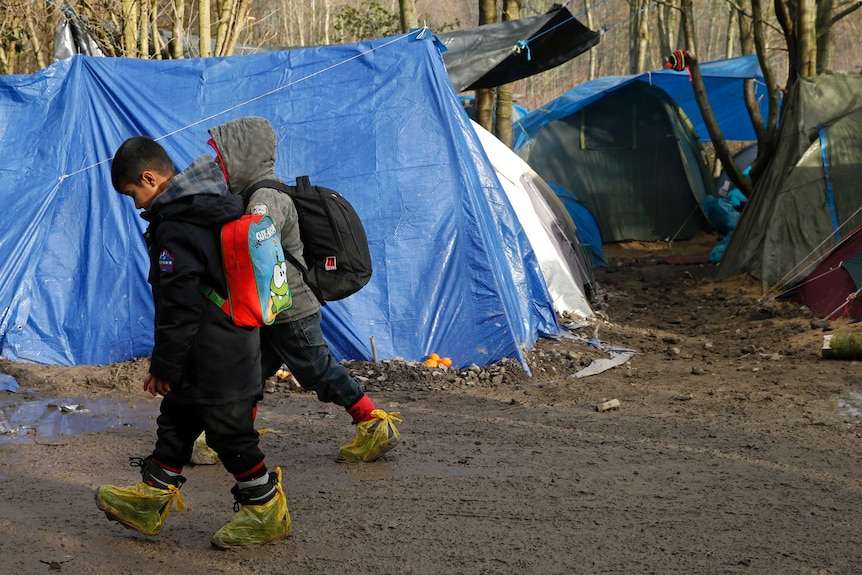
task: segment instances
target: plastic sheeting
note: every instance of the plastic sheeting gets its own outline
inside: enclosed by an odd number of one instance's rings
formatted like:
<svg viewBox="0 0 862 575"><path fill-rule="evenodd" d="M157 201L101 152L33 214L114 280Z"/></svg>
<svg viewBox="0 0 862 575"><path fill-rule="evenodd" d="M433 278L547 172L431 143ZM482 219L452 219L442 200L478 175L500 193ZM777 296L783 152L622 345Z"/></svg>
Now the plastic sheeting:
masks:
<svg viewBox="0 0 862 575"><path fill-rule="evenodd" d="M666 91L690 120L700 140L704 142L711 141L695 99L690 79L687 71L678 72L666 69L636 75L603 77L580 84L557 98L537 108L519 121L514 128L514 149L518 150L545 124L570 115L607 94L637 79L659 87ZM760 103L762 117L767 118L767 98L761 70L756 56L752 55L711 62L701 63L700 67L711 108L725 138L731 140L753 141L757 139L744 100L745 80L754 79L755 96Z"/></svg>
<svg viewBox="0 0 862 575"><path fill-rule="evenodd" d="M534 136L533 142L517 151L539 175L572 191L590 210L597 221L603 242L688 239L700 232L711 228L700 206L712 187L712 182L701 151L701 147L689 121L664 91L638 80L622 86L570 115L543 125Z"/></svg>
<svg viewBox="0 0 862 575"><path fill-rule="evenodd" d="M600 41L602 35L584 26L563 6L556 5L544 15L489 24L438 35L448 50L442 54L451 80L457 92L495 87L540 73L565 63L590 49Z"/></svg>
<svg viewBox="0 0 862 575"><path fill-rule="evenodd" d="M595 293L591 262L576 238L577 230L573 221L552 189L519 157L500 140L477 123L472 122L481 143L490 160L499 179L539 260L540 266L557 312L561 314L570 313L583 319L594 316L588 300L589 294Z"/></svg>
<svg viewBox="0 0 862 575"><path fill-rule="evenodd" d="M324 333L337 359L372 359L371 336L379 358L419 360L432 351L450 356L456 366L490 363L506 357L523 360L523 351L539 337L558 333L552 302L535 256L448 79L439 50L428 30L359 44L219 58L158 61L73 56L31 76L0 76L0 127L3 167L0 171L0 207L4 213L0 239L0 346L3 358L61 365L98 364L149 355L152 343L152 302L146 278L148 262L142 234L146 226L131 203L110 188L109 159L127 137L144 133L161 141L181 169L209 150L207 128L239 116L259 115L271 120L278 133L277 173L286 180L307 173L313 182L339 190L353 204L366 225L375 273L363 291L323 308Z"/></svg>
<svg viewBox="0 0 862 575"><path fill-rule="evenodd" d="M862 222L862 137L862 74L836 74L797 79L785 101L777 147L769 164L758 180L722 258L718 274L721 280L743 272L761 280L764 291L779 284L790 286L801 280L842 238Z"/></svg>
<svg viewBox="0 0 862 575"><path fill-rule="evenodd" d="M832 320L841 318L862 319L862 298L859 293L862 289L862 227L857 227L826 255L807 277L799 285L792 295L791 299L809 308L817 317Z"/></svg>

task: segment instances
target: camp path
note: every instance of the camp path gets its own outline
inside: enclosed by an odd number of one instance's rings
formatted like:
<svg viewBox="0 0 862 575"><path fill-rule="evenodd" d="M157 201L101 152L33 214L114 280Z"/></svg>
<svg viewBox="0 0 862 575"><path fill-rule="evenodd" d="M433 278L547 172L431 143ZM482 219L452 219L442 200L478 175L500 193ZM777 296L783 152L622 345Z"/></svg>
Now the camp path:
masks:
<svg viewBox="0 0 862 575"><path fill-rule="evenodd" d="M597 272L608 318L597 327L600 341L639 351L627 364L583 379L570 376L602 354L576 339L543 340L527 355L534 377L512 375L502 384L433 383L416 373L368 385L378 406L402 413L403 444L375 464L351 465L335 462L335 450L353 434L344 412L302 392L268 393L258 419L268 464L282 466L294 531L286 541L226 553L210 547L211 534L232 518L229 475L219 465L186 468L185 511L172 512L161 535L147 539L108 521L93 503L93 489L102 483L127 484L138 478L127 457L146 455L153 443L156 402L142 397L137 381L147 362L70 369L0 364L40 397L112 397L128 402L144 400L126 415L130 423L103 431L0 443L0 563L8 573L138 574L143 573L315 573L494 574L713 573L852 574L862 562L862 471L860 467L859 364L819 358L823 327L795 305L776 302L758 305L755 285L745 280L715 281L715 268L678 249L651 250L610 251L611 266ZM608 399L618 399L621 407L600 413L595 406ZM836 321L833 329L855 329Z"/></svg>

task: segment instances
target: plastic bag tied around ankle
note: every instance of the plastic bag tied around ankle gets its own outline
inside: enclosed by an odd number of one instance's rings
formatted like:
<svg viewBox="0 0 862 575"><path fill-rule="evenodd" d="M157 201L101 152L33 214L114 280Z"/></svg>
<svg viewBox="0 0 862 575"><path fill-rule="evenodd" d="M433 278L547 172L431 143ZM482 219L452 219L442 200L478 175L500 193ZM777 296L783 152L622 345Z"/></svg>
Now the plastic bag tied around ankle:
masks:
<svg viewBox="0 0 862 575"><path fill-rule="evenodd" d="M399 412L388 412L376 408L371 414L373 419L357 423L357 430L353 441L343 446L339 451L339 458L345 461L359 461L368 462L376 460L400 442L400 433L395 424L403 423Z"/></svg>
<svg viewBox="0 0 862 575"><path fill-rule="evenodd" d="M217 531L212 538L212 545L221 548L228 548L261 544L288 536L291 530L291 521L287 504L282 485L282 474L281 467L276 467L276 495L266 503L258 505L242 505L239 509L234 520Z"/></svg>
<svg viewBox="0 0 862 575"><path fill-rule="evenodd" d="M109 518L117 521L127 527L146 535L155 535L160 532L172 507L176 506L177 512L185 509L184 501L181 492L177 487L172 485L165 489L155 488L142 482L133 486L127 487L119 487L111 485L105 485L98 488L96 496L97 506L106 513Z"/></svg>

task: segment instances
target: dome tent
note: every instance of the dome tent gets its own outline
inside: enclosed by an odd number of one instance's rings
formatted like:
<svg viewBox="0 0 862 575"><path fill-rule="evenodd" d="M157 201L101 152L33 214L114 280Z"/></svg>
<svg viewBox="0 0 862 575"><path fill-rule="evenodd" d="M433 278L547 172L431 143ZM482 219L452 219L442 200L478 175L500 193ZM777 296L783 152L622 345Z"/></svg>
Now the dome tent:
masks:
<svg viewBox="0 0 862 575"><path fill-rule="evenodd" d="M806 275L841 239L862 222L862 188L858 185L862 175L862 76L855 74L837 74L798 79L785 99L776 152L757 183L727 246L718 274L721 280L744 272L760 280L765 290L780 284L786 288Z"/></svg>
<svg viewBox="0 0 862 575"><path fill-rule="evenodd" d="M701 231L711 229L700 205L713 187L697 136L684 113L663 90L641 81L635 81L614 87L589 103L542 125L533 131L531 141L518 149L518 153L545 179L562 185L586 205L597 220L603 241L687 239Z"/></svg>
<svg viewBox="0 0 862 575"><path fill-rule="evenodd" d="M111 190L109 158L127 137L142 134L157 138L181 169L207 152L208 128L240 116L259 115L271 121L279 139L276 173L287 181L306 173L316 183L338 190L352 203L365 224L375 271L369 284L347 299L329 303L323 310L323 332L336 358L372 360L371 337L379 357L421 360L433 351L451 357L456 366L489 364L504 358L523 360L523 352L540 337L559 333L553 305L536 258L450 83L434 35L420 32L355 44L216 58L157 60L72 56L30 76L0 76L0 125L6 129L0 145L5 163L0 189L4 217L0 232L0 352L5 359L63 365L102 364L148 355L152 346L152 297L146 281L148 261L142 234L145 224L129 201Z"/></svg>

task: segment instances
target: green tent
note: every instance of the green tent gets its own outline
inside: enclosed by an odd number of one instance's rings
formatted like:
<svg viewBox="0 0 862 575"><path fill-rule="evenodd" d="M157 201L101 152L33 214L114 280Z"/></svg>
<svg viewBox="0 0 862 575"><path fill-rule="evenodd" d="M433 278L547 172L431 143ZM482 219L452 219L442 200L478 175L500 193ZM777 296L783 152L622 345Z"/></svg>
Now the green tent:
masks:
<svg viewBox="0 0 862 575"><path fill-rule="evenodd" d="M570 190L588 207L598 222L603 242L630 240L652 241L670 239L686 239L711 228L700 207L712 185L699 140L686 115L664 90L641 81L634 81L608 92L585 107L541 126L531 143L517 151L545 180L557 183Z"/></svg>
<svg viewBox="0 0 862 575"><path fill-rule="evenodd" d="M782 121L776 153L757 184L724 253L719 270L719 278L724 279L744 272L760 280L765 290L778 284L790 285L810 271L840 240L862 222L862 75L848 75L827 75L799 79L784 100Z"/></svg>

